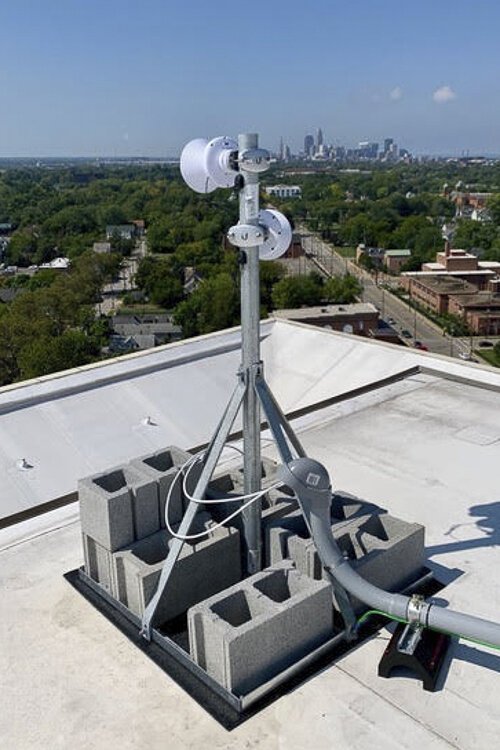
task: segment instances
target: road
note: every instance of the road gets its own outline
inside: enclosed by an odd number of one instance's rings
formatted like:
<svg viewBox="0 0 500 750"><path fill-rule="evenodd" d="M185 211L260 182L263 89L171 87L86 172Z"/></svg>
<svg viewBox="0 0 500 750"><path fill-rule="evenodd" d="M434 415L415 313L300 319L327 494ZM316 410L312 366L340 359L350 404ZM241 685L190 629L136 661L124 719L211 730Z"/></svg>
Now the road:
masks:
<svg viewBox="0 0 500 750"><path fill-rule="evenodd" d="M390 324L399 333L402 340L407 342L408 346L413 346L415 341L419 341L432 352L454 357L464 356L470 352L470 340L448 336L435 324L404 301L390 292L385 287L398 284L395 278L385 274L379 274L377 281L366 271L360 268L352 261L339 255L332 246L300 225L297 230L302 237L303 247L309 258L323 275L327 276L351 273L359 279L363 286L362 300L373 304L379 309L381 318ZM402 336L402 331L406 331L411 335L407 337Z"/></svg>
<svg viewBox="0 0 500 750"><path fill-rule="evenodd" d="M134 287L134 277L140 261L145 255L147 250L146 243L146 239L137 240L137 244L129 258L125 258L118 279L114 282L105 286L102 295L102 300L97 306L99 314L108 315L114 313L120 304L120 297L124 292L131 291Z"/></svg>

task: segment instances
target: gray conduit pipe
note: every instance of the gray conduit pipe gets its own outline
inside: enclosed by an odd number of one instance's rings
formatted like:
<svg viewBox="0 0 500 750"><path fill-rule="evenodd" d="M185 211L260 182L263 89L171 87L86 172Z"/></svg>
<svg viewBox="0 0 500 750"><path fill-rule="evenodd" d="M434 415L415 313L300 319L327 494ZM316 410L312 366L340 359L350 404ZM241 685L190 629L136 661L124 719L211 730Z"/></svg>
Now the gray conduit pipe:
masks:
<svg viewBox="0 0 500 750"><path fill-rule="evenodd" d="M344 557L331 532L331 487L327 471L320 463L308 458L300 458L280 467L281 479L296 493L322 564L339 584L349 593L373 609L378 610L411 623L420 625L491 645L500 648L500 624L469 615L446 609L437 605L406 596L385 591L367 582L355 571Z"/></svg>

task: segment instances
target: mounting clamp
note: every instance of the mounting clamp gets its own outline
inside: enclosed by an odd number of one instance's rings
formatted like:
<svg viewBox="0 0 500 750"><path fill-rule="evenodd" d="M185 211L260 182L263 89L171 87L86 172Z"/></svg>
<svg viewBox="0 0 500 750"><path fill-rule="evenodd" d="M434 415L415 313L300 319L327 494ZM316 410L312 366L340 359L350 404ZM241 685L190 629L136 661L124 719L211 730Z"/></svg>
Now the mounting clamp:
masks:
<svg viewBox="0 0 500 750"><path fill-rule="evenodd" d="M230 228L227 235L229 242L233 245L240 248L249 247L255 247L261 245L264 241L266 237L265 227L258 225L247 224L241 223Z"/></svg>

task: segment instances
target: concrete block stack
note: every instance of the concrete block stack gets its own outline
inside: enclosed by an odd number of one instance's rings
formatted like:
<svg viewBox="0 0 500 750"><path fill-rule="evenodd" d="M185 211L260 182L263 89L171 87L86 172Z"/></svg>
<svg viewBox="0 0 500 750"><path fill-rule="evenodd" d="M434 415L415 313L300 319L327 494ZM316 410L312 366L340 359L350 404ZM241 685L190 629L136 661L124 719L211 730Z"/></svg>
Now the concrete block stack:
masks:
<svg viewBox="0 0 500 750"><path fill-rule="evenodd" d="M332 533L338 544L355 569L368 581L384 589L395 591L412 582L424 566L424 527L415 523L407 523L381 510L377 513L355 515L347 520L332 522ZM296 511L285 518L276 520L266 528L267 563L272 565L284 559L292 560L298 571L314 579L321 579L324 575L320 560L301 513ZM354 600L353 604L356 611L363 609L361 603Z"/></svg>
<svg viewBox="0 0 500 750"><path fill-rule="evenodd" d="M187 614L190 653L193 659L221 685L239 696L248 693L332 638L336 602L296 499L286 487L269 489L262 501L262 524L265 570L242 581L241 517L228 527L214 528L216 524L239 506L238 496L244 492L242 471L238 469L215 476L208 487L208 496L232 501L201 506L189 533L207 532L202 538L184 543L156 613L155 626ZM155 593L164 562L174 540L164 521L166 497L172 490L169 520L175 530L188 506L180 482L175 481L179 469L191 455L172 446L78 482L86 573L139 618ZM416 578L424 563L424 527L403 521L375 506L338 492L332 502L332 533L345 556L366 580L386 590L399 590ZM265 458L262 463L262 487L273 486L277 466ZM187 485L191 494L202 470L200 463L195 464ZM360 601L352 601L356 613L367 609Z"/></svg>
<svg viewBox="0 0 500 750"><path fill-rule="evenodd" d="M78 485L85 566L85 572L111 595L140 617L155 590L164 560L169 550L172 539L164 527L164 513L166 497L179 469L191 455L172 446L164 450L135 459L128 464L81 480ZM240 541L238 532L232 527L209 531L208 536L193 544L185 543L164 599L158 610L158 619L170 619L186 611L189 606L241 579ZM170 520L174 529L180 523L186 505L179 481L173 489L170 510ZM190 532L195 533L214 524L208 513L200 512ZM188 482L188 491L192 491L200 473L200 466L195 466Z"/></svg>

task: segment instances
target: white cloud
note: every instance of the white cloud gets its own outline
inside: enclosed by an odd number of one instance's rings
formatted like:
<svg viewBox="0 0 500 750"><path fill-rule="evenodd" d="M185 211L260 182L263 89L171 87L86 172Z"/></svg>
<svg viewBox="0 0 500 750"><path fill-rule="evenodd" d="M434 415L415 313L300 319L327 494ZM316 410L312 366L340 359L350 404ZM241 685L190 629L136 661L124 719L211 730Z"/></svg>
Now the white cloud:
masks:
<svg viewBox="0 0 500 750"><path fill-rule="evenodd" d="M389 94L389 98L393 101L399 101L403 96L403 92L401 86L397 86L391 90Z"/></svg>
<svg viewBox="0 0 500 750"><path fill-rule="evenodd" d="M435 90L433 94L433 98L434 102L439 103L445 103L452 100L458 97L451 87L447 85L439 87Z"/></svg>

